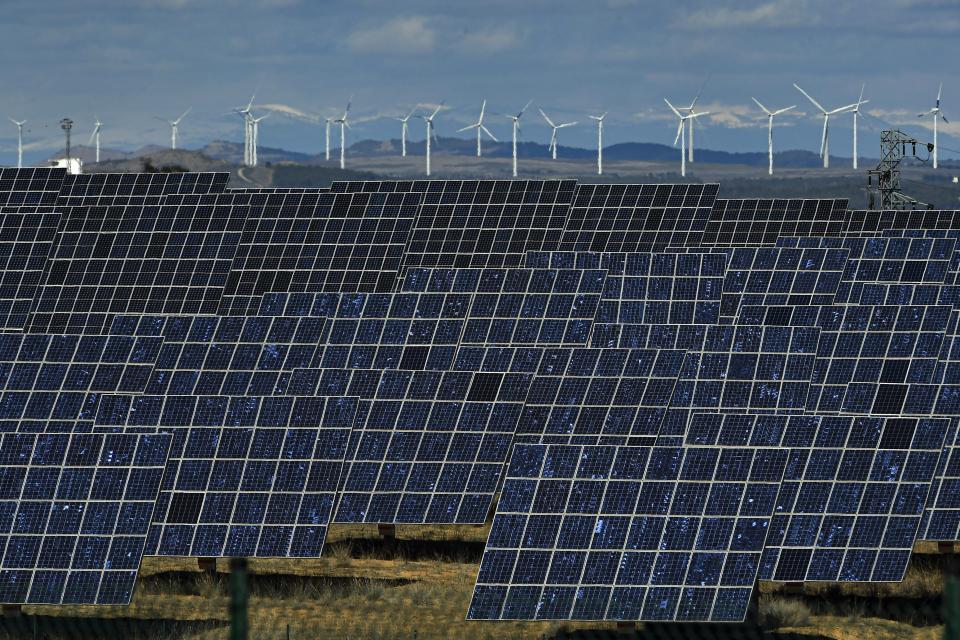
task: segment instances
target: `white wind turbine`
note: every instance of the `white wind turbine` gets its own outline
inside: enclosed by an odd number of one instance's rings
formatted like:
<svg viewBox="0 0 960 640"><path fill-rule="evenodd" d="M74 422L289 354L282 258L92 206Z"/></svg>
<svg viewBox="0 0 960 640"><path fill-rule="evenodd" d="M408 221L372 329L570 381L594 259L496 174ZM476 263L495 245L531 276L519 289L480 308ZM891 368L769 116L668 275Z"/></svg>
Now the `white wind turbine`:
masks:
<svg viewBox="0 0 960 640"><path fill-rule="evenodd" d="M245 108L237 108L233 111L240 115L244 120L244 156L243 161L244 165L250 166L252 162L251 142L252 132L252 128L250 123L252 106L255 98L255 92Z"/></svg>
<svg viewBox="0 0 960 640"><path fill-rule="evenodd" d="M178 126L183 119L190 111L193 107L189 107L186 111L182 113L179 117L174 120L167 121L171 128L171 149L174 150L177 148L177 142ZM157 118L163 121L163 118Z"/></svg>
<svg viewBox="0 0 960 640"><path fill-rule="evenodd" d="M933 163L932 165L934 169L938 169L938 120L942 119L944 123L949 124L949 122L942 113L940 103L941 103L942 83L940 83L935 104L927 113L919 114L918 117L923 118L923 117L932 116L933 122Z"/></svg>
<svg viewBox="0 0 960 640"><path fill-rule="evenodd" d="M345 170L345 132L346 128L349 128L348 117L349 110L352 102L352 96L346 106L342 117L333 120L333 122L340 125L340 168Z"/></svg>
<svg viewBox="0 0 960 640"><path fill-rule="evenodd" d="M709 114L709 112L697 112L691 111L685 115L681 114L665 97L664 100L674 114L678 117L679 121L676 138L675 137L674 146L679 140L681 143L681 176L685 177L686 164L687 160L686 146L685 127L688 121L692 122L695 118Z"/></svg>
<svg viewBox="0 0 960 640"><path fill-rule="evenodd" d="M557 156L558 138L558 131L563 128L569 127L577 124L577 122L571 122L556 124L547 116L543 110L538 108L538 110L547 123L552 128L552 132L550 144L550 148L552 153L552 159L556 160Z"/></svg>
<svg viewBox="0 0 960 640"><path fill-rule="evenodd" d="M479 118L477 122L471 125L459 129L458 132L463 132L472 129L476 129L477 145L477 157L482 157L482 152L481 139L482 133L486 133L493 141L498 142L497 138L491 133L483 123L485 111L486 100L483 100Z"/></svg>
<svg viewBox="0 0 960 640"><path fill-rule="evenodd" d="M402 157L407 157L407 151L408 122L417 109L415 106L406 116L399 116L394 118L402 123L401 142Z"/></svg>
<svg viewBox="0 0 960 640"><path fill-rule="evenodd" d="M444 103L442 101L433 111L430 116L421 116L424 120L426 124L426 175L431 176L431 138L435 138L436 136L433 123L435 117L442 108Z"/></svg>
<svg viewBox="0 0 960 640"><path fill-rule="evenodd" d="M794 87L804 95L822 114L824 118L820 154L823 159L823 168L829 168L829 142L828 137L830 116L845 112L857 106L856 103L848 105L829 111L827 110L804 90L795 83Z"/></svg>
<svg viewBox="0 0 960 640"><path fill-rule="evenodd" d="M797 107L793 105L773 111L769 110L753 96L752 99L764 112L767 116L768 122L768 174L773 176L773 118Z"/></svg>
<svg viewBox="0 0 960 640"><path fill-rule="evenodd" d="M690 119L688 123L685 125L688 129L688 136L689 140L687 153L689 162L694 162L694 120ZM699 99L706 84L709 79L709 76L703 83L688 107L680 107L679 111L683 112L689 115L694 113L696 103Z"/></svg>
<svg viewBox="0 0 960 640"><path fill-rule="evenodd" d="M508 115L507 117L512 120L512 173L513 177L517 177L517 141L520 128L519 121L525 111L532 103L532 99L515 115Z"/></svg>
<svg viewBox="0 0 960 640"><path fill-rule="evenodd" d="M21 168L22 166L23 147L22 140L22 126L28 122L26 120L20 121L10 118L10 121L16 125L18 131L17 136L17 168Z"/></svg>
<svg viewBox="0 0 960 640"><path fill-rule="evenodd" d="M257 118L250 114L251 140L251 166L257 166L258 162L257 150L259 125L260 121L268 117L269 113Z"/></svg>
<svg viewBox="0 0 960 640"><path fill-rule="evenodd" d="M598 175L602 175L602 159L603 137L603 122L608 112L605 112L599 116L588 115L589 118L594 120L597 122L598 130L598 144L597 165Z"/></svg>
<svg viewBox="0 0 960 640"><path fill-rule="evenodd" d="M870 101L868 100L863 100L863 94L865 85L862 85L860 95L851 112L853 113L853 156L852 163L853 169L858 169L858 123L859 109L861 105Z"/></svg>
<svg viewBox="0 0 960 640"><path fill-rule="evenodd" d="M100 134L103 123L99 119L95 117L95 126L90 138L90 143L95 143L95 162L100 163Z"/></svg>

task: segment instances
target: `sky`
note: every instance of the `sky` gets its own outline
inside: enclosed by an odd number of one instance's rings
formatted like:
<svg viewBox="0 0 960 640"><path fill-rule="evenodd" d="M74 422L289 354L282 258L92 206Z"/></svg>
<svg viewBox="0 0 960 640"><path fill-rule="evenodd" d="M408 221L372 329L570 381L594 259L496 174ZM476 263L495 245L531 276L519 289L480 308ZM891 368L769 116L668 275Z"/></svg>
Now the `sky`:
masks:
<svg viewBox="0 0 960 640"><path fill-rule="evenodd" d="M917 137L930 138L931 119L916 117L933 106L939 82L943 82L943 110L951 124L941 123L941 157L960 157L960 118L960 13L955 0L679 0L664 2L636 0L478 0L469 3L446 0L354 0L347 2L308 0L7 0L0 30L0 116L29 120L23 133L28 155L46 155L63 144L58 122L67 115L75 121L75 141L86 144L98 116L103 122L102 145L129 150L148 144L169 144L168 120L193 107L178 129L180 147L201 147L213 139L242 140L242 122L231 110L257 94L258 113L272 113L260 126L260 145L313 153L323 150L323 130L316 120L338 114L352 95L350 139L399 137L399 124L391 118L418 105L446 104L436 121L436 133L445 137L476 120L482 99L488 100L486 124L501 141L510 137L508 114L535 100L523 121L522 138L547 143L550 133L537 108L558 120L579 122L559 134L562 145L595 146L596 129L586 115L609 111L604 133L605 144L630 141L673 143L677 123L662 98L686 105L702 87L698 107L711 113L697 123L697 146L732 151L765 151L767 121L750 99L753 95L771 109L797 104L797 110L776 119L776 147L819 149L821 125L815 109L792 85L795 81L829 109L854 102L865 84L860 154L877 156L880 129L894 123ZM831 153L850 155L851 116L831 120ZM10 123L0 127L0 164L15 162L16 128ZM422 139L424 124L411 121L411 137Z"/></svg>

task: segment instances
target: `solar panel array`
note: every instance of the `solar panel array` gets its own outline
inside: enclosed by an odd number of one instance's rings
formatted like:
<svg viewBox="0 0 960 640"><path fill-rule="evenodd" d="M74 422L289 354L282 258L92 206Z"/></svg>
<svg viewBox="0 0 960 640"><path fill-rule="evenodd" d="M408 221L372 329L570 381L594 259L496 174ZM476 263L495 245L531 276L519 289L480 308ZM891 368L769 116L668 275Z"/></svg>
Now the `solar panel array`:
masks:
<svg viewBox="0 0 960 640"><path fill-rule="evenodd" d="M915 540L957 540L960 530L960 433L960 256L957 212L847 212L844 200L718 200L714 185L584 185L572 180L336 182L328 189L228 189L226 173L66 175L62 169L0 169L0 602L119 604L129 601L142 555L317 557L331 523L481 524L494 515L469 618L732 621L744 618L756 581L886 581L902 579Z"/></svg>

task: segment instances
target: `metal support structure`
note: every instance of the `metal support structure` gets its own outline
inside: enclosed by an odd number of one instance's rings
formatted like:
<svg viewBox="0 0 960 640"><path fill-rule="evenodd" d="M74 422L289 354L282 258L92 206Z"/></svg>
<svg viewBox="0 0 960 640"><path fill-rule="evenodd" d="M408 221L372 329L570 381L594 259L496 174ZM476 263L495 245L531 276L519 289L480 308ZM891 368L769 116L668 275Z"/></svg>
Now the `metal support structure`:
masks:
<svg viewBox="0 0 960 640"><path fill-rule="evenodd" d="M869 208L885 210L894 209L901 210L923 208L930 209L934 208L902 193L901 170L901 163L907 155L907 146L910 145L910 157L917 157L916 148L918 144L925 145L929 153L935 148L931 143L921 143L899 130L886 130L881 132L881 148L880 161L876 168L867 171L868 180L867 187L870 199ZM876 187L872 182L876 175ZM879 202L876 201L879 194Z"/></svg>
<svg viewBox="0 0 960 640"><path fill-rule="evenodd" d="M67 170L69 173L70 169L71 147L71 131L73 122L70 118L65 118L60 121L60 126L65 132L66 141L65 144L65 155Z"/></svg>
<svg viewBox="0 0 960 640"><path fill-rule="evenodd" d="M248 586L247 563L246 558L231 558L230 563L230 640L247 640L249 633L248 606L249 591Z"/></svg>

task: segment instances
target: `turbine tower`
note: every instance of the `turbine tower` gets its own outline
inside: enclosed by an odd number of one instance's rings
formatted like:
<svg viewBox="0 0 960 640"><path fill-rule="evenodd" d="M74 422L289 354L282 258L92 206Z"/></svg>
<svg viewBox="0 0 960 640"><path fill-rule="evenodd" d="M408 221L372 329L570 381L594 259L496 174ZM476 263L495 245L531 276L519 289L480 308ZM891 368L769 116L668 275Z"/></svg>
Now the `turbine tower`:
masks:
<svg viewBox="0 0 960 640"><path fill-rule="evenodd" d="M352 96L347 104L342 117L335 119L333 122L340 125L340 168L345 170L345 132L346 128L349 128L348 117L349 110L352 102Z"/></svg>
<svg viewBox="0 0 960 640"><path fill-rule="evenodd" d="M674 147L679 140L681 143L681 176L685 177L687 157L686 143L685 128L687 121L693 121L695 118L709 114L709 112L690 112L684 115L665 98L664 100L674 114L678 117L679 121L676 137L674 143Z"/></svg>
<svg viewBox="0 0 960 640"><path fill-rule="evenodd" d="M401 141L402 157L407 157L407 146L408 124L409 120L416 111L417 107L415 107L405 116L397 116L395 119L402 123Z"/></svg>
<svg viewBox="0 0 960 640"><path fill-rule="evenodd" d="M949 124L949 122L941 112L941 103L942 83L940 83L938 90L935 106L925 113L917 115L921 118L932 115L933 123L933 165L934 170L938 168L938 120L943 120L943 122Z"/></svg>
<svg viewBox="0 0 960 640"><path fill-rule="evenodd" d="M103 123L99 119L95 117L95 126L90 138L90 143L95 143L95 162L100 163L100 134Z"/></svg>
<svg viewBox="0 0 960 640"><path fill-rule="evenodd" d="M773 176L773 120L775 116L796 108L796 104L773 111L769 110L753 96L752 99L764 112L767 116L768 122L768 174Z"/></svg>
<svg viewBox="0 0 960 640"><path fill-rule="evenodd" d="M245 166L250 166L252 161L251 146L250 140L252 133L250 122L252 108L255 97L255 92L245 108L237 108L233 111L240 115L244 120L244 153L243 162Z"/></svg>
<svg viewBox="0 0 960 640"><path fill-rule="evenodd" d="M477 147L477 157L482 157L481 134L486 133L492 140L498 142L497 138L486 128L483 122L485 111L486 100L483 100L479 118L477 122L471 125L465 127L458 130L458 132L463 132L472 129L476 129Z"/></svg>
<svg viewBox="0 0 960 640"><path fill-rule="evenodd" d="M550 149L552 153L552 159L556 160L557 156L558 136L558 132L560 129L575 125L577 122L571 122L556 124L549 118L542 109L537 109L552 129L552 132L550 144Z"/></svg>
<svg viewBox="0 0 960 640"><path fill-rule="evenodd" d="M10 121L16 125L18 133L17 134L17 168L22 168L23 145L22 142L22 131L23 125L27 123L26 119L20 122L10 117Z"/></svg>
<svg viewBox="0 0 960 640"><path fill-rule="evenodd" d="M328 161L330 160L330 133L331 125L336 119L328 116L325 120L325 160Z"/></svg>
<svg viewBox="0 0 960 640"><path fill-rule="evenodd" d="M426 124L426 175L431 176L431 138L435 138L436 136L433 123L435 117L442 108L444 103L442 101L434 110L430 116L421 116L424 120Z"/></svg>
<svg viewBox="0 0 960 640"><path fill-rule="evenodd" d="M520 128L519 121L525 111L532 103L532 99L515 115L509 115L507 116L512 122L512 176L517 178L517 141Z"/></svg>
<svg viewBox="0 0 960 640"><path fill-rule="evenodd" d="M167 121L171 128L171 149L176 151L177 145L178 126L183 119L190 111L193 107L189 107L186 111L182 113L179 117L174 120ZM163 120L163 119L158 117L158 119Z"/></svg>
<svg viewBox="0 0 960 640"><path fill-rule="evenodd" d="M688 161L692 163L694 160L694 120L690 119L687 125L688 129L688 136L689 140L688 147ZM695 106L706 84L706 79L688 107L679 108L688 115L694 114Z"/></svg>
<svg viewBox="0 0 960 640"><path fill-rule="evenodd" d="M597 168L598 175L602 175L602 159L603 137L603 122L608 112L605 112L599 116L588 115L588 117L596 121L598 129Z"/></svg>
<svg viewBox="0 0 960 640"><path fill-rule="evenodd" d="M861 105L870 101L868 100L863 100L863 94L865 85L862 85L860 95L857 102L851 111L853 114L853 154L852 165L855 170L858 168L858 123L859 109Z"/></svg>
<svg viewBox="0 0 960 640"><path fill-rule="evenodd" d="M819 103L805 91L794 82L794 87L799 91L820 111L824 118L820 154L823 159L823 168L829 168L829 142L828 138L829 130L829 122L830 116L845 112L857 106L856 103L828 111Z"/></svg>
<svg viewBox="0 0 960 640"><path fill-rule="evenodd" d="M269 113L258 118L254 117L251 113L250 117L251 139L251 161L250 165L254 167L258 165L258 161L257 150L259 125L260 121L268 117Z"/></svg>

